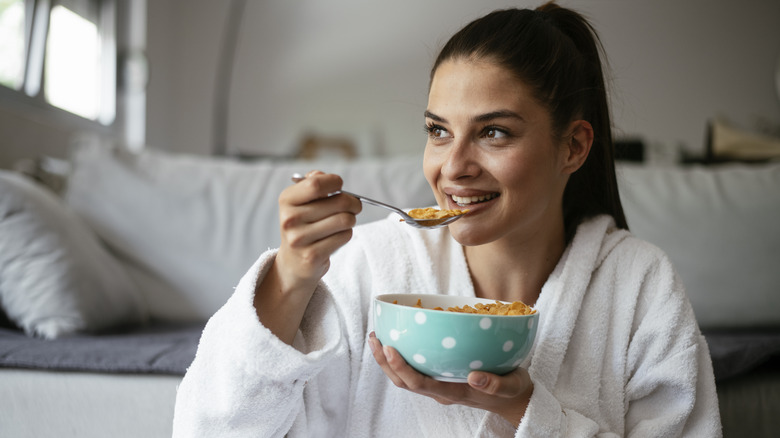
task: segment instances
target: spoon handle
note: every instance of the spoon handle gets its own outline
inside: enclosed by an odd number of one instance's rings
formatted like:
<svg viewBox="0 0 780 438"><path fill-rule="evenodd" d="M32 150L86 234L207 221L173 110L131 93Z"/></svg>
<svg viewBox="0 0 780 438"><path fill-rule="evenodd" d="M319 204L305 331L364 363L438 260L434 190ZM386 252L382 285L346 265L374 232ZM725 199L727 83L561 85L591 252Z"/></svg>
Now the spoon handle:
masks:
<svg viewBox="0 0 780 438"><path fill-rule="evenodd" d="M341 193L352 196L358 199L363 202L390 210L400 215L406 219L412 219L402 210L394 206L360 195L350 192L342 190L331 193L329 193L328 196L336 195ZM296 183L301 181L305 179L305 176L298 173L292 174L292 181Z"/></svg>
<svg viewBox="0 0 780 438"><path fill-rule="evenodd" d="M358 199L362 202L370 204L379 207L387 209L401 216L406 224L416 228L426 229L431 230L445 226L463 217L463 214L443 219L417 219L410 216L403 210L397 207L360 195L342 190L327 194L330 196L336 195L341 193L352 196ZM292 175L292 181L296 183L305 179L304 175L296 173Z"/></svg>

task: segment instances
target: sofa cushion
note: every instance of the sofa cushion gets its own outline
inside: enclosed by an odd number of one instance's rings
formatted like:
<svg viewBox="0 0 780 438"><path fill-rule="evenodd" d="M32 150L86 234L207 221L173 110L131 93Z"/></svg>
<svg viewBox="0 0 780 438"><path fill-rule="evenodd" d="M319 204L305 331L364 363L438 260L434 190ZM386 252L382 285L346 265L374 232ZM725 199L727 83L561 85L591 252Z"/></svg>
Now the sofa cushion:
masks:
<svg viewBox="0 0 780 438"><path fill-rule="evenodd" d="M268 161L246 162L202 156L167 153L159 150L147 149L136 155L95 144L87 144L77 149L72 161L73 166L65 196L69 204L82 215L109 247L119 255L134 279L142 285L142 290L150 304L152 317L167 321L200 321L209 318L227 299L240 278L263 251L280 245L277 195L291 183L290 176L296 172L304 173L312 169L338 173L343 177L346 189L398 205L412 207L433 204L435 200L422 174L421 157L344 161ZM360 223L387 217L387 210L366 206L358 217Z"/></svg>
<svg viewBox="0 0 780 438"><path fill-rule="evenodd" d="M685 286L700 325L704 328L732 328L765 326L780 327L780 228L780 163L748 164L733 163L715 166L668 167L621 165L618 170L621 197L629 226L636 235L657 245L668 254Z"/></svg>
<svg viewBox="0 0 780 438"><path fill-rule="evenodd" d="M73 211L55 195L33 181L21 175L6 171L0 171L0 277L0 304L7 317L28 334L50 339L80 331L96 331L124 324L142 323L147 315L147 309L142 297L123 268L101 244L97 238Z"/></svg>

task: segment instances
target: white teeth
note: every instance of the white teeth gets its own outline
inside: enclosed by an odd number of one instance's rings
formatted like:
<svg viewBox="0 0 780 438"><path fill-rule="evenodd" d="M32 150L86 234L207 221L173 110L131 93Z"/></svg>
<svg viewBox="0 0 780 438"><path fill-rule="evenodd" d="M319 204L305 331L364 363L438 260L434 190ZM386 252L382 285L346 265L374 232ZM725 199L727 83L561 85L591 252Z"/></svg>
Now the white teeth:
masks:
<svg viewBox="0 0 780 438"><path fill-rule="evenodd" d="M490 193L492 194L484 195L467 197L463 197L452 195L451 197L457 204L462 205L466 205L479 202L490 200L498 196L498 193Z"/></svg>

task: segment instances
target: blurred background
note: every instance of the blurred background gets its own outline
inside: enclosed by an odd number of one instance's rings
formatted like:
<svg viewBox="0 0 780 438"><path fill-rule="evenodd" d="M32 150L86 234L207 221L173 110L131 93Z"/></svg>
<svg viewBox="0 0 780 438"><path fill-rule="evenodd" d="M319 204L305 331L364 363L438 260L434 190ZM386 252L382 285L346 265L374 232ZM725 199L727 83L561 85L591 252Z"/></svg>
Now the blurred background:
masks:
<svg viewBox="0 0 780 438"><path fill-rule="evenodd" d="M87 133L110 137L135 148L152 147L178 152L285 158L299 155L308 140L350 145L357 156L413 155L424 148L423 122L429 71L433 58L448 37L468 21L500 7L537 7L539 1L403 0L390 2L347 0L242 0L222 1L200 0L0 0L0 138L0 168L32 152L63 157L73 136ZM707 122L717 117L757 132L776 133L780 124L780 93L777 86L780 56L780 3L776 0L702 0L676 1L560 0L560 4L578 10L590 18L601 36L611 67L611 93L616 137L641 140L658 154L701 154ZM97 109L80 109L88 92L76 93L70 108L58 101L55 84L67 68L74 71L57 86L75 92L79 80L96 91ZM80 17L92 33L78 41ZM12 41L20 41L22 57L18 57ZM87 46L97 53L83 61ZM104 64L92 62L95 56L102 57ZM35 60L36 49L45 62Z"/></svg>

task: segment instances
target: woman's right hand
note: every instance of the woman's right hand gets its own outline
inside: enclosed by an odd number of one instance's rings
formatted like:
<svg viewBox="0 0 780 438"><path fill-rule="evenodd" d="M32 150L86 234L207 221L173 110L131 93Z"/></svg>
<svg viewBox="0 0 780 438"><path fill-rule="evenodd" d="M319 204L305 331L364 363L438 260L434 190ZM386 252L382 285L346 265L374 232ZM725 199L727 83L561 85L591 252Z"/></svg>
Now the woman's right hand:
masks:
<svg viewBox="0 0 780 438"><path fill-rule="evenodd" d="M314 171L307 174L304 180L286 188L279 196L279 208L281 244L272 267L263 280L256 286L254 304L261 322L285 342L291 344L300 324L305 309L319 281L330 268L330 255L350 240L357 215L362 209L361 201L351 196L342 194L332 196L328 194L341 190L343 182L338 175Z"/></svg>
<svg viewBox="0 0 780 438"><path fill-rule="evenodd" d="M330 256L339 248L350 240L357 215L362 210L362 203L357 199L348 195L327 196L328 194L341 190L343 182L338 175L313 171L306 175L304 180L285 189L279 196L281 243L277 257L279 272L284 275L286 284L305 287L313 289L328 269Z"/></svg>

